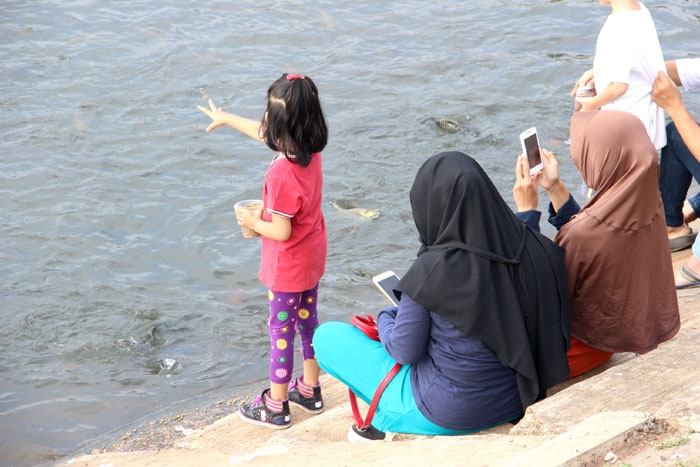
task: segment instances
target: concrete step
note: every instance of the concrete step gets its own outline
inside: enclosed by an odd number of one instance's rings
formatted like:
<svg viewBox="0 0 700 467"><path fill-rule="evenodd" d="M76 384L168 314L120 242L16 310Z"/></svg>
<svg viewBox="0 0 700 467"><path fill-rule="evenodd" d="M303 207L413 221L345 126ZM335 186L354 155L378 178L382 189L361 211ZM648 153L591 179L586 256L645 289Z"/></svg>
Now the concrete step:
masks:
<svg viewBox="0 0 700 467"><path fill-rule="evenodd" d="M608 451L641 431L676 430L683 434L684 450L659 451L654 448L639 448L628 456L636 467L663 465L700 465L700 310L700 288L678 291L682 325L677 337L644 355L616 354L611 361L600 368L552 388L547 398L528 408L524 417L517 425L506 424L472 435L449 437L436 437L390 434L385 441L366 443L347 443L347 432L353 421L346 387L326 374L321 377L326 408L324 413L314 416L292 406L293 425L289 429L276 431L245 423L234 413L187 435L170 448L135 452L104 452L70 457L57 462L57 466L153 466L302 465L311 467L333 465L390 465L541 466L572 466L605 465L604 459ZM677 271L691 252L687 250L673 254L674 267ZM360 401L361 413L366 413L366 406Z"/></svg>

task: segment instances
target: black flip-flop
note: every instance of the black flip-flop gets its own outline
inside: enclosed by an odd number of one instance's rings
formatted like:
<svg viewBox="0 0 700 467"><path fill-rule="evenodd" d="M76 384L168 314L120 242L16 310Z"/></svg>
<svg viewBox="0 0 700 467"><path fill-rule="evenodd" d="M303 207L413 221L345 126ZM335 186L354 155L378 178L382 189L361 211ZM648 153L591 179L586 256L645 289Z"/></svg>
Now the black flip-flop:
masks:
<svg viewBox="0 0 700 467"><path fill-rule="evenodd" d="M680 276L685 280L690 283L674 287L678 290L689 288L696 287L700 286L700 277L692 271L684 264L681 269Z"/></svg>
<svg viewBox="0 0 700 467"><path fill-rule="evenodd" d="M674 252L683 250L688 248L692 246L698 234L699 233L691 230L691 232L685 235L669 239L670 252Z"/></svg>

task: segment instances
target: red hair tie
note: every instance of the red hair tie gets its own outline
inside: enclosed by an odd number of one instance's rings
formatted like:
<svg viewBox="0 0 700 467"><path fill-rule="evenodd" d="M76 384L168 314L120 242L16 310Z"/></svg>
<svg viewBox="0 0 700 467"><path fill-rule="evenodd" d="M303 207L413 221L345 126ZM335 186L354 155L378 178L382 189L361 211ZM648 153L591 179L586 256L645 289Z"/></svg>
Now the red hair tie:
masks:
<svg viewBox="0 0 700 467"><path fill-rule="evenodd" d="M305 77L305 76L293 73L289 73L286 77L287 80L290 81L297 79L304 79Z"/></svg>

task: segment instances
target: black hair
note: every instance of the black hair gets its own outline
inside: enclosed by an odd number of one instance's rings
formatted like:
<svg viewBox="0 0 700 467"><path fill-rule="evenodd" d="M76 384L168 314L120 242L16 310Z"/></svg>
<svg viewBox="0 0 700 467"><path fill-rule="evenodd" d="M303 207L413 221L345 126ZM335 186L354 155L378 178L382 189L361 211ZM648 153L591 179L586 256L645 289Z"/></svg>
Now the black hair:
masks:
<svg viewBox="0 0 700 467"><path fill-rule="evenodd" d="M287 159L304 167L308 166L311 160L312 154L322 151L326 147L328 136L328 129L318 96L318 90L313 81L307 77L285 73L269 86L266 112L261 122L261 134L268 147L285 155Z"/></svg>

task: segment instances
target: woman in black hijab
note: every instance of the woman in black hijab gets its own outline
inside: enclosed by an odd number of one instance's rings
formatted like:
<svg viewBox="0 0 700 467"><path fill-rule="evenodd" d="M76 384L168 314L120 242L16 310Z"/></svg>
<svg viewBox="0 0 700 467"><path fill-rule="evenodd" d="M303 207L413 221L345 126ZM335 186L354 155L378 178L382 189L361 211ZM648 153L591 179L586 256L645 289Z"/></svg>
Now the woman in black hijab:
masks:
<svg viewBox="0 0 700 467"><path fill-rule="evenodd" d="M446 152L428 159L419 170L410 192L411 206L421 245L416 260L399 283L402 294L399 306L381 310L377 320L380 342L373 342L352 326L341 323L326 323L316 330L314 345L320 367L345 383L362 399L369 402L379 382L395 361L405 365L384 391L370 431L362 432L353 427L350 433L366 439L382 439L384 431L424 434L455 434L471 432L519 418L526 407L545 396L546 389L564 380L569 375L566 354L569 344L569 297L562 250L551 241L516 218L484 171L473 158L458 152Z"/></svg>

